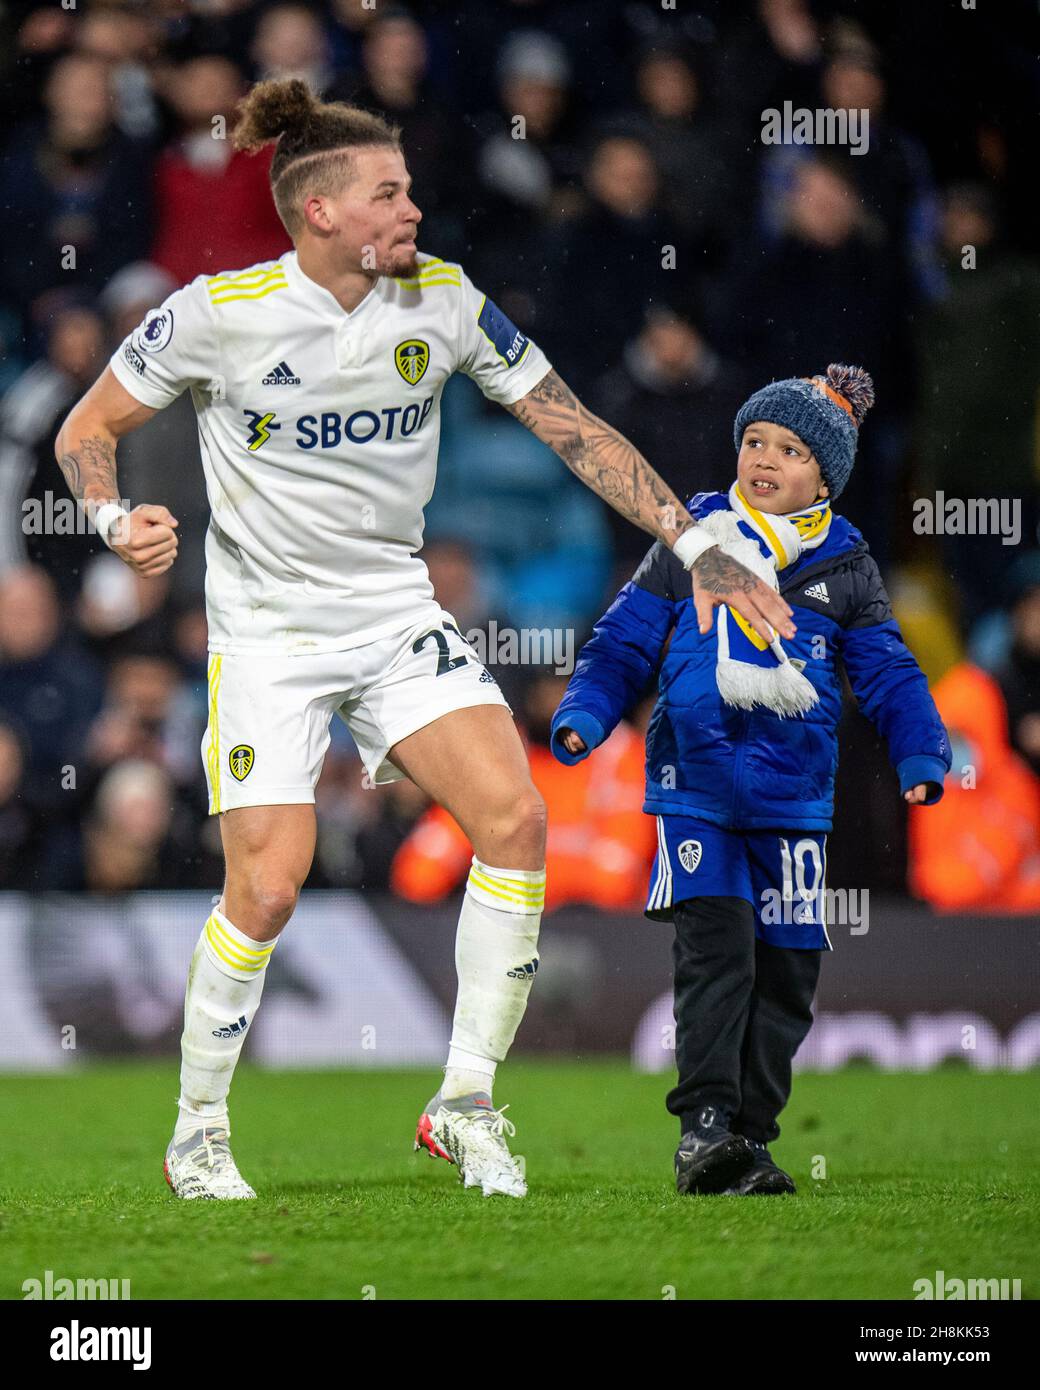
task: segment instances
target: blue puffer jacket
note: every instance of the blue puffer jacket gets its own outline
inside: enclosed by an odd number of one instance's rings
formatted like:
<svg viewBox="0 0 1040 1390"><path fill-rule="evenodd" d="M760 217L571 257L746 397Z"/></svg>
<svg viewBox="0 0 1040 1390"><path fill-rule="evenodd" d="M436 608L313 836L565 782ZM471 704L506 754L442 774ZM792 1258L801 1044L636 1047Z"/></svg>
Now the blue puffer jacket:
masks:
<svg viewBox="0 0 1040 1390"><path fill-rule="evenodd" d="M860 533L844 518L834 515L826 541L780 573L781 592L794 611L797 635L784 646L819 692L819 702L803 716L782 718L769 709L742 710L724 704L716 683L717 630L699 634L689 576L669 548L657 543L598 623L583 650L553 722L552 748L559 761L571 765L589 754L568 754L559 737L562 729L575 729L591 752L643 695L669 634L672 638L661 668L658 699L648 731L645 811L652 814L691 814L728 829L831 830L842 690L839 657L861 709L885 737L903 792L920 783L930 784L926 805L938 801L951 760L949 741L919 666L901 638L879 572ZM697 517L729 504L725 493L704 493L694 497L687 507Z"/></svg>

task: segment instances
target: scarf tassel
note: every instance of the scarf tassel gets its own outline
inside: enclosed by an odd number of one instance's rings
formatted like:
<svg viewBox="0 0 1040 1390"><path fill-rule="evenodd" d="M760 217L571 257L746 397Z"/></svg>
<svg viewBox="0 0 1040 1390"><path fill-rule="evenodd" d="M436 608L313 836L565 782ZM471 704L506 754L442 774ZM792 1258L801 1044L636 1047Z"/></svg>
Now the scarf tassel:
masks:
<svg viewBox="0 0 1040 1390"><path fill-rule="evenodd" d="M771 670L754 666L729 658L722 658L717 661L716 672L717 686L726 704L749 711L757 707L769 708L782 718L804 714L818 702L818 694L810 682L788 661Z"/></svg>
<svg viewBox="0 0 1040 1390"><path fill-rule="evenodd" d="M819 696L814 686L790 660L777 634L767 649L760 650L760 642L735 620L726 605L719 607L717 617L716 684L726 704L741 709L768 708L781 717L801 716L818 703ZM781 549L784 563L792 563L805 544L790 519L773 515L767 518L749 505L735 484L729 496L732 510L711 512L700 521L718 540L724 552L737 559L771 587L778 590L777 551ZM757 542L740 531L741 519L757 535Z"/></svg>

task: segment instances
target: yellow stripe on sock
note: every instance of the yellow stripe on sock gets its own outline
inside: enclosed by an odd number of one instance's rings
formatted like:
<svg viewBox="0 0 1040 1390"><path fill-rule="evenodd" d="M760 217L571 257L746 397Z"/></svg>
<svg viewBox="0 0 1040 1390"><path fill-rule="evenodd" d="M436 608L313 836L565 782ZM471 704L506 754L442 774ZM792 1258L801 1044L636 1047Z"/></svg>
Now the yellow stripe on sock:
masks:
<svg viewBox="0 0 1040 1390"><path fill-rule="evenodd" d="M273 942L248 946L232 937L215 916L211 915L206 924L232 949L247 957L251 956L257 959L266 958L273 951L275 943Z"/></svg>
<svg viewBox="0 0 1040 1390"><path fill-rule="evenodd" d="M259 973L263 965L255 965L237 957L214 940L212 933L207 933L207 941L210 948L218 959L231 968L246 973Z"/></svg>
<svg viewBox="0 0 1040 1390"><path fill-rule="evenodd" d="M519 880L495 880L484 874L474 866L470 871L469 880L474 886L489 894L502 900L533 909L540 909L544 904L545 884L529 885Z"/></svg>
<svg viewBox="0 0 1040 1390"><path fill-rule="evenodd" d="M502 874L492 875L477 865L471 865L470 877L475 877L487 886L502 888L526 896L536 896L544 893L544 872L539 881L530 883L525 879L518 878Z"/></svg>
<svg viewBox="0 0 1040 1390"><path fill-rule="evenodd" d="M206 935L206 941L209 948L218 959L231 968L249 973L255 973L255 967L251 964L234 956L231 952L227 951L214 936L207 922Z"/></svg>
<svg viewBox="0 0 1040 1390"><path fill-rule="evenodd" d="M214 917L210 917L207 921L205 930L208 943L218 958L233 968L256 974L265 967L274 943L257 954L233 941L222 929Z"/></svg>

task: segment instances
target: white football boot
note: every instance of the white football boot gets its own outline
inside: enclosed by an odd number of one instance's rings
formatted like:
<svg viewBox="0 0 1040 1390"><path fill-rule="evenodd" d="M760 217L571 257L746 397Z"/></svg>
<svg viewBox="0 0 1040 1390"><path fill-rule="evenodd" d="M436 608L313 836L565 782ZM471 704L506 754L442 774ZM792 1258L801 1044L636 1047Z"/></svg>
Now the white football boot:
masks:
<svg viewBox="0 0 1040 1390"><path fill-rule="evenodd" d="M431 1157L440 1157L456 1164L465 1188L480 1187L485 1197L498 1194L520 1198L526 1195L527 1187L521 1167L510 1152L504 1136L514 1137L516 1128L504 1115L505 1107L496 1111L487 1092L474 1093L444 1101L439 1093L429 1102L418 1122L414 1146L416 1150L425 1148Z"/></svg>
<svg viewBox="0 0 1040 1390"><path fill-rule="evenodd" d="M199 1199L222 1200L253 1199L257 1194L241 1177L230 1151L228 1130L224 1127L201 1128L179 1143L171 1140L165 1157L164 1176L175 1196L188 1200Z"/></svg>

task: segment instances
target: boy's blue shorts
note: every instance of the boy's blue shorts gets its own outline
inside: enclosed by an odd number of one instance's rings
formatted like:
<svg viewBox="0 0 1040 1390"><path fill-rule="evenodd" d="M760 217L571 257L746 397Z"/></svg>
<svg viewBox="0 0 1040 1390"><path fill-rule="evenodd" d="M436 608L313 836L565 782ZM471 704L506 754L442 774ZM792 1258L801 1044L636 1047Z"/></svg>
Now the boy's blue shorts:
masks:
<svg viewBox="0 0 1040 1390"><path fill-rule="evenodd" d="M831 949L825 921L826 832L796 831L782 834L776 831L731 831L692 817L680 815L657 816L658 844L645 912L653 920L671 921L674 907L685 900L705 896L744 897L754 908L757 936L771 945L799 949Z"/></svg>

